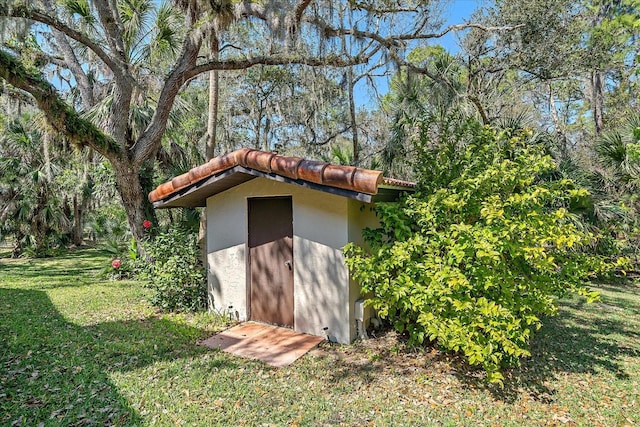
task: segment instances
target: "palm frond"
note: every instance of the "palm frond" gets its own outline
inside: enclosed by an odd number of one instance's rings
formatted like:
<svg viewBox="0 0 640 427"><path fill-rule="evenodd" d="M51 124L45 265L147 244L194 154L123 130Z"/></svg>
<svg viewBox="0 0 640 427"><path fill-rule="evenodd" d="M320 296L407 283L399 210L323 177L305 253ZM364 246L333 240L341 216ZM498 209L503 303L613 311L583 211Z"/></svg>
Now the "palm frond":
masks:
<svg viewBox="0 0 640 427"><path fill-rule="evenodd" d="M167 3L162 3L158 9L153 27L148 42L141 51L140 59L156 61L162 58L173 57L179 52L181 40L181 35L178 29L180 28L179 21L179 15L176 10Z"/></svg>
<svg viewBox="0 0 640 427"><path fill-rule="evenodd" d="M96 21L96 19L92 12L91 7L88 0L65 0L61 3L64 8L70 15L79 17L85 24L89 25L93 25Z"/></svg>
<svg viewBox="0 0 640 427"><path fill-rule="evenodd" d="M507 130L516 131L520 131L526 128L531 128L532 121L531 118L526 111L521 111L514 115L503 116L499 118L496 124L499 128Z"/></svg>
<svg viewBox="0 0 640 427"><path fill-rule="evenodd" d="M622 134L616 130L605 133L597 143L595 149L600 161L607 166L616 169L622 168L626 160L627 156L625 144Z"/></svg>
<svg viewBox="0 0 640 427"><path fill-rule="evenodd" d="M118 2L118 9L123 27L123 38L127 52L130 58L135 61L139 44L145 39L150 31L153 15L155 11L155 7L152 0L128 0L127 2Z"/></svg>

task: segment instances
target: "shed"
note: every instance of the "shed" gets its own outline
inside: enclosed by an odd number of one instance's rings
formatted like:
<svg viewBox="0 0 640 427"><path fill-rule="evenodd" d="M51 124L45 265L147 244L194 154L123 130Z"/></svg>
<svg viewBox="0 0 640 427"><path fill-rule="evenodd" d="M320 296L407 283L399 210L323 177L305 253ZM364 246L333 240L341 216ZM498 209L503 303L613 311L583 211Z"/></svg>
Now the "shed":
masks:
<svg viewBox="0 0 640 427"><path fill-rule="evenodd" d="M250 320L290 327L299 332L326 337L341 343L351 343L356 337L356 316L362 317L361 287L351 278L341 250L348 242L363 243L362 229L379 225L373 207L378 202L395 200L403 191L413 191L414 183L383 177L380 171L337 165L244 148L215 158L159 186L148 195L155 208L188 207L206 207L207 223L206 237L209 304L211 309L231 314L239 320Z"/></svg>

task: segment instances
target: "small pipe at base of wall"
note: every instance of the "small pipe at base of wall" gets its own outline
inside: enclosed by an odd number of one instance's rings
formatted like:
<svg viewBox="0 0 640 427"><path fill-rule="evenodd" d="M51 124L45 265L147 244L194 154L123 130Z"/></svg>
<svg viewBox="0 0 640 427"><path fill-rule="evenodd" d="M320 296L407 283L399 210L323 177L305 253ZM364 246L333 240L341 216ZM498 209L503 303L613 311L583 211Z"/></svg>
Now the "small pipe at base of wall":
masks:
<svg viewBox="0 0 640 427"><path fill-rule="evenodd" d="M364 340L368 339L368 334L367 336L366 328L364 327L364 323L361 319L356 319L356 340Z"/></svg>

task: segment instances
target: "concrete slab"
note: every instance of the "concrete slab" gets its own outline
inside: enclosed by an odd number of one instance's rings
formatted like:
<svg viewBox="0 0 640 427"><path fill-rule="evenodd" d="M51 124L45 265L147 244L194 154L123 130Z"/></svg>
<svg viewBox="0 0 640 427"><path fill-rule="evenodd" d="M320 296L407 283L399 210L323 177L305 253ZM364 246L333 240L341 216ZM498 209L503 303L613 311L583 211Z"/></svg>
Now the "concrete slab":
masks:
<svg viewBox="0 0 640 427"><path fill-rule="evenodd" d="M260 360L271 366L280 367L289 365L323 341L321 337L298 333L286 328L252 322L245 322L221 333L202 341L201 345L211 348L219 349L235 355Z"/></svg>

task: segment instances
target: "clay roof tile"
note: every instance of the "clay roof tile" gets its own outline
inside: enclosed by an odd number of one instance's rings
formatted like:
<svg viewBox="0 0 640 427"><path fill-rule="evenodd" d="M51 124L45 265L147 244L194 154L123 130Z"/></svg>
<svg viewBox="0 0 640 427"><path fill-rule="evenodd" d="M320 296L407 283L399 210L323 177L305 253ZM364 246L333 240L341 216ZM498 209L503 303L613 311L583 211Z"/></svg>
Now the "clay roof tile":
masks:
<svg viewBox="0 0 640 427"><path fill-rule="evenodd" d="M282 156L275 153L243 148L215 158L202 165L193 168L188 172L178 176L167 182L160 185L149 194L149 201L154 202L162 200L187 187L212 176L237 166L253 169L264 173L273 174L294 180L300 180L326 186L339 188L374 195L378 193L378 186L382 184L400 187L412 188L416 185L409 182L383 177L382 172L349 166L342 166L290 156Z"/></svg>

